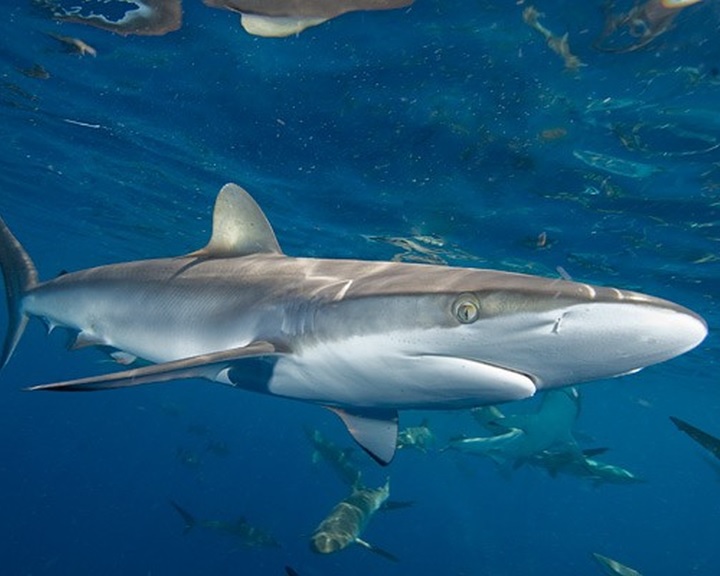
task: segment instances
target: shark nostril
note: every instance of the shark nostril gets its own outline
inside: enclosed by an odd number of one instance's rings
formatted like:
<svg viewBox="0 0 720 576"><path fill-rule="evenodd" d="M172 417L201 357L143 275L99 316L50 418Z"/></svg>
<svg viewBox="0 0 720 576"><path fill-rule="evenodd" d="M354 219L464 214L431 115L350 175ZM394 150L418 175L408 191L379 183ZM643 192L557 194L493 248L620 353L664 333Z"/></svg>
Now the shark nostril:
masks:
<svg viewBox="0 0 720 576"><path fill-rule="evenodd" d="M562 315L556 318L553 324L552 331L550 331L554 334L559 334L560 328L563 321L566 316L566 313L563 313Z"/></svg>

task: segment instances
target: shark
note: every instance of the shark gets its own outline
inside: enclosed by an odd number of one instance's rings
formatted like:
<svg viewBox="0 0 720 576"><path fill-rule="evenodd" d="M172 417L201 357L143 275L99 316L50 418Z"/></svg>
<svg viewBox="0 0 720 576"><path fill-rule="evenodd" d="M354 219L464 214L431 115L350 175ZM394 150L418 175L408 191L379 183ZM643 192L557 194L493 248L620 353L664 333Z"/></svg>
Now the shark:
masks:
<svg viewBox="0 0 720 576"><path fill-rule="evenodd" d="M670 415L670 419L678 429L686 434L693 440L701 446L716 458L720 460L720 438L712 435L698 428L679 418Z"/></svg>
<svg viewBox="0 0 720 576"><path fill-rule="evenodd" d="M125 262L76 271L42 282L31 258L4 221L0 219L0 262L6 291L9 325L0 358L0 367L8 364L30 318L42 318L49 330L60 327L76 334L72 347L97 346L118 352L126 370L32 386L28 390L82 391L110 389L196 378L327 407L340 417L355 440L380 464L390 463L396 450L399 411L456 409L519 400L544 390L628 374L687 352L704 340L708 326L699 315L676 303L632 291L503 271L394 262L293 257L284 253L265 214L247 191L231 182L221 188L214 206L211 236L206 246L183 256Z"/></svg>
<svg viewBox="0 0 720 576"><path fill-rule="evenodd" d="M589 449L581 451L575 450L544 451L533 457L530 461L531 465L545 469L553 478L561 473L588 480L596 487L605 484L620 484L624 485L644 483L646 481L632 472L620 466L600 461L592 456L597 453L606 452L604 448L599 449Z"/></svg>
<svg viewBox="0 0 720 576"><path fill-rule="evenodd" d="M430 428L428 419L424 418L420 424L416 426L409 426L399 431L397 441L397 449L409 448L413 448L424 453L426 453L431 445L435 442L435 436Z"/></svg>
<svg viewBox="0 0 720 576"><path fill-rule="evenodd" d="M472 409L471 413L475 420L495 435L483 437L464 437L452 439L446 449L487 456L493 459L503 473L526 464L546 470L553 478L562 473L589 480L596 486L603 484L628 484L643 483L642 479L622 467L597 460L596 456L605 452L606 448L581 449L573 433L581 406L579 389L573 387L546 391L536 413L504 415L496 405Z"/></svg>
<svg viewBox="0 0 720 576"><path fill-rule="evenodd" d="M381 556L394 562L398 561L397 557L386 551L370 544L360 537L374 514L387 504L390 492L389 478L384 485L376 489L367 488L359 484L353 487L352 494L334 506L330 513L325 517L312 534L310 542L311 551L321 554L330 554L344 549L353 544L357 544Z"/></svg>
<svg viewBox="0 0 720 576"><path fill-rule="evenodd" d="M217 520L198 520L192 514L171 499L170 504L181 517L184 522L184 533L187 533L197 526L233 537L245 546L252 547L279 547L280 545L272 535L257 527L247 522L243 516L233 521Z"/></svg>
<svg viewBox="0 0 720 576"><path fill-rule="evenodd" d="M511 465L515 467L532 461L544 452L549 451L571 454L581 453L572 432L580 410L580 398L575 386L545 392L537 412L529 414L504 415L495 407L492 413L498 416L495 420L488 420L484 425L497 433L492 436L455 438L450 441L447 449L468 453L488 456L501 466Z"/></svg>
<svg viewBox="0 0 720 576"><path fill-rule="evenodd" d="M606 556L594 552L591 554L603 572L605 574L609 576L642 576L640 572Z"/></svg>
<svg viewBox="0 0 720 576"><path fill-rule="evenodd" d="M319 430L306 429L305 432L313 448L312 460L314 464L322 460L326 462L336 473L339 479L344 483L351 486L356 485L360 480L361 476L361 472L357 465L353 456L354 452L352 448L347 448L343 449L324 436Z"/></svg>

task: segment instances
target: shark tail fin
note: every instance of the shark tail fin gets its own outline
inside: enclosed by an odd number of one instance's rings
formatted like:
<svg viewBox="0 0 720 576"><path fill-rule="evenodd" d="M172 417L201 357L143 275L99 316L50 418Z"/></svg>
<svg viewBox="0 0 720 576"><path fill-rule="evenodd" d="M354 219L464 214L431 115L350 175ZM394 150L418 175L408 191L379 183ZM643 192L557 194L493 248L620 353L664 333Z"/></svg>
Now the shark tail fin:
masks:
<svg viewBox="0 0 720 576"><path fill-rule="evenodd" d="M187 534L193 527L197 525L197 521L195 517L186 510L180 506L174 501L170 500L170 503L177 512L182 518L185 524L184 527L184 534Z"/></svg>
<svg viewBox="0 0 720 576"><path fill-rule="evenodd" d="M0 219L0 265L4 279L8 312L9 324L0 359L0 370L7 364L15 349L23 333L29 318L22 310L22 297L39 283L36 269L30 257L2 219Z"/></svg>

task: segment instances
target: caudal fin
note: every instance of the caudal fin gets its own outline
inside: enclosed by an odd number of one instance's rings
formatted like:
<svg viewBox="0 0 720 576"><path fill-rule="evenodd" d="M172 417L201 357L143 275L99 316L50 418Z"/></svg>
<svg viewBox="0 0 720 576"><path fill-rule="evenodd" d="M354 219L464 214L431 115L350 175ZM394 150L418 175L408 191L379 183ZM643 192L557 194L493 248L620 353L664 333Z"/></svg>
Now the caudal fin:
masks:
<svg viewBox="0 0 720 576"><path fill-rule="evenodd" d="M21 304L23 296L38 283L37 271L31 259L22 246L9 229L2 219L0 219L0 265L4 279L6 294L9 324L0 360L0 369L6 365L17 345L27 324L28 318L22 311Z"/></svg>

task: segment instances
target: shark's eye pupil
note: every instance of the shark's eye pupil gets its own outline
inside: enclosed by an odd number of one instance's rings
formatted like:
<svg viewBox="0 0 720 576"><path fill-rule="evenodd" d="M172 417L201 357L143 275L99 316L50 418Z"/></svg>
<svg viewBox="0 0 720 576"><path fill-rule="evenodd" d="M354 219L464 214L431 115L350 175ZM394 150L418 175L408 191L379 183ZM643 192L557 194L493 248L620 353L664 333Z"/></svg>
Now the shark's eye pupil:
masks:
<svg viewBox="0 0 720 576"><path fill-rule="evenodd" d="M453 311L456 318L460 323L467 324L475 322L479 317L480 312L478 303L475 297L469 294L463 294L458 297L453 306Z"/></svg>

